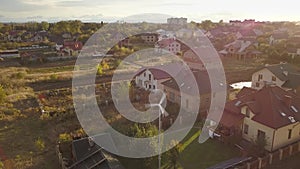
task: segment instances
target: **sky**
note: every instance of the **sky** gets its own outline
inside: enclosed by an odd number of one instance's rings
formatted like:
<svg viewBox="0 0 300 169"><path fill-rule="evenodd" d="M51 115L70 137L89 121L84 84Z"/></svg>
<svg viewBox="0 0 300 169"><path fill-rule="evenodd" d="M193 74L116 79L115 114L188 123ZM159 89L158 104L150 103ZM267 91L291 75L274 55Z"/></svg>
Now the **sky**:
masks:
<svg viewBox="0 0 300 169"><path fill-rule="evenodd" d="M102 21L107 22L114 22L128 16L147 13L146 18L137 17L136 19L140 21L147 21L152 19L158 21L165 22L166 17L172 16L175 17L186 17L190 21L200 22L207 19L215 21L223 20L225 21L232 20L255 19L259 21L300 21L300 12L297 0L286 0L282 1L274 0L253 0L249 1L233 0L147 0L0 0L0 22L13 22L36 21L44 21L55 22L61 20L71 20L78 19L89 22L98 22ZM161 16L152 14L165 14Z"/></svg>

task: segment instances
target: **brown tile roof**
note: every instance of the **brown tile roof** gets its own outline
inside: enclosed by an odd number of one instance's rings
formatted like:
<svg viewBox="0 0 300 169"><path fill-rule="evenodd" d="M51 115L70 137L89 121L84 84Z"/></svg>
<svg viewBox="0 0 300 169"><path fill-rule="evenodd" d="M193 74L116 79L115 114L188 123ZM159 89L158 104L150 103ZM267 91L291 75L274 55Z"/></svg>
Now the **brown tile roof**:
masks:
<svg viewBox="0 0 300 169"><path fill-rule="evenodd" d="M272 128L277 129L291 124L296 122L300 122L300 97L298 97L292 92L283 90L277 86L267 86L257 91L246 88L240 92L242 92L237 99L227 102L224 109L224 112L220 121L221 124L227 126L225 127L230 127L239 122L245 116L240 113L242 106L247 106L254 114L252 120ZM293 117L295 121L294 122L288 117ZM248 94L245 92L249 92Z"/></svg>
<svg viewBox="0 0 300 169"><path fill-rule="evenodd" d="M236 96L238 98L240 98L246 95L247 95L251 94L257 91L256 89L251 88L247 87L243 87Z"/></svg>
<svg viewBox="0 0 300 169"><path fill-rule="evenodd" d="M296 121L300 121L300 98L290 91L286 91L282 89L277 86L267 86L256 92L249 95L246 95L240 98L241 102L241 106L248 106L252 112L256 115L251 119L260 123L275 129L294 123L288 117L293 117ZM292 109L295 109L299 112L296 112Z"/></svg>
<svg viewBox="0 0 300 169"><path fill-rule="evenodd" d="M240 123L243 118L245 117L244 115L240 113L240 107L235 105L238 103L238 99L227 102L224 108L224 111L221 118L219 123L224 126L229 128L234 126ZM211 117L212 120L219 119L216 117L220 115L212 113L210 117Z"/></svg>

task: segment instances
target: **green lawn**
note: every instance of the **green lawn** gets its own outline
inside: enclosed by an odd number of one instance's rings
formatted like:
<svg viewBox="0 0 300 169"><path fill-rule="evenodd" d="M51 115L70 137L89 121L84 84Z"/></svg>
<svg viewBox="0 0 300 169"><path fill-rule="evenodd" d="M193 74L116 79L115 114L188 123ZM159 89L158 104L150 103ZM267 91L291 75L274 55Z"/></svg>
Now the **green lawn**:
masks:
<svg viewBox="0 0 300 169"><path fill-rule="evenodd" d="M209 140L202 144L198 143L198 138L197 138L183 150L180 155L180 163L184 169L204 169L211 166L219 163L226 160L239 156L239 152L237 149L223 144L218 141L209 139ZM189 133L195 133L199 130L198 129L194 129Z"/></svg>
<svg viewBox="0 0 300 169"><path fill-rule="evenodd" d="M235 148L224 144L218 141L214 140L209 140L202 144L198 144L199 129L193 128L181 143L184 149L181 153L179 158L179 162L183 169L204 169L211 166L238 156L239 156L239 151ZM141 159L131 159L127 158L119 157L119 159L125 168L135 169L139 169L143 162ZM158 167L154 166L153 169Z"/></svg>

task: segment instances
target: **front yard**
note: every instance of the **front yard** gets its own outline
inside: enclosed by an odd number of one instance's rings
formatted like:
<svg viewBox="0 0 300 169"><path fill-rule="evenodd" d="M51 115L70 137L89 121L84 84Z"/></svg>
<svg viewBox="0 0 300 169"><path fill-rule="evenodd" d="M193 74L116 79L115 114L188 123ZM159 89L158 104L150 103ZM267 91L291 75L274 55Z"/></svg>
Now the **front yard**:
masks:
<svg viewBox="0 0 300 169"><path fill-rule="evenodd" d="M239 150L234 147L228 146L216 140L208 139L205 143L201 144L198 141L198 137L186 147L180 155L180 163L183 167L185 169L204 169L219 163L230 159L239 156ZM191 133L195 133L200 129L192 129Z"/></svg>

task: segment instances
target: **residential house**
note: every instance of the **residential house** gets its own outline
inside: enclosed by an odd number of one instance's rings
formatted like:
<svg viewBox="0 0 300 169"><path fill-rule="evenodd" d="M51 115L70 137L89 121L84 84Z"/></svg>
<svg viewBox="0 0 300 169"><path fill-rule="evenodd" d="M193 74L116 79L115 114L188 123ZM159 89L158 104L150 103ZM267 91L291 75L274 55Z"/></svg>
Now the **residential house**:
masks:
<svg viewBox="0 0 300 169"><path fill-rule="evenodd" d="M37 32L31 37L30 41L35 42L42 42L48 39L48 35L49 36L47 31L39 31L41 32Z"/></svg>
<svg viewBox="0 0 300 169"><path fill-rule="evenodd" d="M170 38L168 39L164 39L160 40L155 43L155 48L157 52L162 53L163 51L164 50L174 54L177 54L181 52L181 43L179 42L174 38Z"/></svg>
<svg viewBox="0 0 300 169"><path fill-rule="evenodd" d="M176 34L172 31L168 31L161 29L157 30L156 29L156 33L158 34L158 41L165 39L167 39L176 38Z"/></svg>
<svg viewBox="0 0 300 169"><path fill-rule="evenodd" d="M170 79L172 78L170 77L177 75L179 72L182 65L179 63L168 63L170 64L156 66L145 68L140 69L135 77L135 84L139 87L143 88L143 89L152 91L153 90L159 89L163 90L163 88L162 83ZM172 74L166 73L168 72L172 72ZM167 71L162 71L165 70Z"/></svg>
<svg viewBox="0 0 300 169"><path fill-rule="evenodd" d="M73 163L67 168L70 169L85 169L89 168L102 169L124 169L118 160L103 149L94 142L92 138L88 137L84 138L78 139L77 140L73 140L72 145L72 151Z"/></svg>
<svg viewBox="0 0 300 169"><path fill-rule="evenodd" d="M285 89L291 89L295 91L295 93L297 89L300 84L300 83L298 83L300 76L298 70L293 66L287 63L279 63L281 64L270 65L266 65L252 75L252 88L256 89L260 89L269 84L273 84L277 86L281 87Z"/></svg>
<svg viewBox="0 0 300 169"><path fill-rule="evenodd" d="M229 33L227 30L222 27L219 27L215 28L206 32L205 34L208 38L212 39L221 38L225 36L225 35Z"/></svg>
<svg viewBox="0 0 300 169"><path fill-rule="evenodd" d="M229 136L233 134L239 134L244 139L250 142L253 142L257 140L265 140L266 142L265 149L269 151L274 151L278 149L300 140L300 133L299 135L300 127L300 98L296 96L293 92L286 91L277 86L266 86L259 90L250 92L240 96L236 99L227 103L220 121L221 132L217 128L218 133ZM214 118L211 119L213 125Z"/></svg>
<svg viewBox="0 0 300 169"><path fill-rule="evenodd" d="M74 40L65 40L62 47L60 48L59 52L60 56L61 54L62 56L67 54L69 56L75 56L79 54L82 49L83 45L82 42Z"/></svg>
<svg viewBox="0 0 300 169"><path fill-rule="evenodd" d="M289 35L287 31L274 31L273 33L269 38L269 44L272 45L273 45L282 41L288 40L289 39Z"/></svg>
<svg viewBox="0 0 300 169"><path fill-rule="evenodd" d="M235 37L236 35L236 39L247 38L255 39L258 35L256 33L253 29L241 29L236 33Z"/></svg>
<svg viewBox="0 0 300 169"><path fill-rule="evenodd" d="M199 48L201 47L197 48L190 49L185 52L184 51L183 58L184 62L190 67L190 69L198 70L202 71L210 69L213 69L219 66L219 67L222 66L218 64L216 60L220 58L213 58L216 57L213 53L210 52L212 51L205 48ZM196 51L199 55L199 56L195 53ZM218 55L217 57L219 57Z"/></svg>
<svg viewBox="0 0 300 169"><path fill-rule="evenodd" d="M233 42L226 45L225 44L225 48L221 51L219 51L219 54L224 57L234 57L238 59L239 60L244 60L248 58L256 58L261 55L261 52L255 49L256 48L254 43L248 40L237 40Z"/></svg>
<svg viewBox="0 0 300 169"><path fill-rule="evenodd" d="M289 55L292 59L299 58L300 56L300 48L290 48L286 51L288 51L288 57Z"/></svg>
<svg viewBox="0 0 300 169"><path fill-rule="evenodd" d="M14 30L12 31L10 31L7 36L7 40L13 42L21 42L22 40L22 36L23 32L22 31Z"/></svg>
<svg viewBox="0 0 300 169"><path fill-rule="evenodd" d="M156 33L145 33L141 34L141 36L142 40L143 39L145 43L151 44L155 44L153 43L157 42L158 38L158 34Z"/></svg>
<svg viewBox="0 0 300 169"><path fill-rule="evenodd" d="M187 112L200 112L201 116L206 116L206 114L210 106L211 100L215 95L211 93L211 87L208 73L205 71L193 71L193 73L195 81L194 82L193 77L186 76L186 70L182 70L178 75L179 78L175 77L176 78L172 79L166 81L162 83L168 101L182 105L182 108ZM199 105L199 110L195 110L195 105ZM182 79L180 80L182 81L178 82L177 82L173 79ZM196 80L196 84L194 83ZM198 91L199 93L196 92Z"/></svg>
<svg viewBox="0 0 300 169"><path fill-rule="evenodd" d="M125 46L126 48L129 44L129 38L127 37L128 36L122 33L118 32L116 34L115 32L112 36L112 39L117 42L118 46L121 47Z"/></svg>

